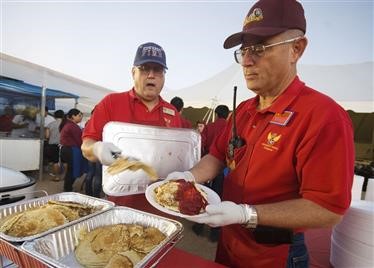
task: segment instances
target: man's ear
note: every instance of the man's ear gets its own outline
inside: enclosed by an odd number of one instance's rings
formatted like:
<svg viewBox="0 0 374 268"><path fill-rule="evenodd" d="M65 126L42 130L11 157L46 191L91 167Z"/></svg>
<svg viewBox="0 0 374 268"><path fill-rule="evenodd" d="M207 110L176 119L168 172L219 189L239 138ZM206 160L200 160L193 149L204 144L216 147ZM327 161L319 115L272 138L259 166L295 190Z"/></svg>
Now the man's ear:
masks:
<svg viewBox="0 0 374 268"><path fill-rule="evenodd" d="M296 41L295 41L292 47L293 62L297 62L299 58L300 59L304 52L306 47L307 47L308 41L306 37L304 37L300 39Z"/></svg>
<svg viewBox="0 0 374 268"><path fill-rule="evenodd" d="M135 71L135 67L132 67L132 77L134 80Z"/></svg>

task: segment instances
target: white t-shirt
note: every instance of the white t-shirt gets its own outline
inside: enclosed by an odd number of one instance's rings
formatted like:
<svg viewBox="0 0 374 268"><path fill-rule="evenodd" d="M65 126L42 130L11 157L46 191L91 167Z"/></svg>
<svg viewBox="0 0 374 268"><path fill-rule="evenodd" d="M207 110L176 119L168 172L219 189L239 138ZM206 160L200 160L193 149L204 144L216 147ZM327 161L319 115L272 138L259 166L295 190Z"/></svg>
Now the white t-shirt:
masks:
<svg viewBox="0 0 374 268"><path fill-rule="evenodd" d="M48 143L51 144L59 144L60 142L60 136L59 127L62 120L63 119L58 118L57 119L47 125L46 128L50 129L49 130L49 136Z"/></svg>
<svg viewBox="0 0 374 268"><path fill-rule="evenodd" d="M11 134L11 136L15 137L19 137L23 135L28 135L32 134L29 132L34 132L36 128L36 122L28 119L25 119L24 115L20 114L17 115L15 115L12 121L14 124L21 125L26 123L27 124L26 126L22 128L12 129Z"/></svg>
<svg viewBox="0 0 374 268"><path fill-rule="evenodd" d="M44 127L47 127L51 122L55 121L55 118L48 114L47 115L44 120ZM40 126L41 118L40 119L40 114L38 114L36 115L36 119L35 121L37 126Z"/></svg>

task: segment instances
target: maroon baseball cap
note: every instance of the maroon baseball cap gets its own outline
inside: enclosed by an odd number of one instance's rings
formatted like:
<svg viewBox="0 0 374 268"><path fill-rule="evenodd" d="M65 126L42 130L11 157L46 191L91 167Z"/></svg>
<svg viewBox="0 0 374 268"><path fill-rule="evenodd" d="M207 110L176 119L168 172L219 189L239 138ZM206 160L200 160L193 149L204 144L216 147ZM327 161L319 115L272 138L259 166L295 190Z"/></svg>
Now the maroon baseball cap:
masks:
<svg viewBox="0 0 374 268"><path fill-rule="evenodd" d="M242 43L244 36L250 39L257 40L276 35L290 29L301 29L305 34L306 28L306 22L302 5L298 2L294 0L260 0L253 5L245 18L243 25L243 30L228 37L225 41L223 46L227 49L238 45Z"/></svg>

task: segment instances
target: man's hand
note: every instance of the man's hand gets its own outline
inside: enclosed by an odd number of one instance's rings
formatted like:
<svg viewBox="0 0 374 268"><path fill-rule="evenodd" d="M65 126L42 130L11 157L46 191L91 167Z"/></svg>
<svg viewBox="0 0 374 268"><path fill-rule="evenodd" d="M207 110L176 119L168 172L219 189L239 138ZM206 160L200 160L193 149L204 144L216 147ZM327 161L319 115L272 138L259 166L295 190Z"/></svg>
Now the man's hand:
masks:
<svg viewBox="0 0 374 268"><path fill-rule="evenodd" d="M120 155L122 151L116 146L112 143L108 142L104 142L98 141L93 146L93 153L98 160L104 165L110 166L116 159L115 155Z"/></svg>
<svg viewBox="0 0 374 268"><path fill-rule="evenodd" d="M177 171L169 174L166 178L166 180L170 180L183 179L186 181L195 181L195 177L194 176L190 171L178 172Z"/></svg>
<svg viewBox="0 0 374 268"><path fill-rule="evenodd" d="M207 216L187 218L192 221L199 223L206 224L212 227L216 227L234 224L242 224L248 221L248 216L243 205L239 205L234 203L230 201L224 201L216 205L209 205L205 208Z"/></svg>

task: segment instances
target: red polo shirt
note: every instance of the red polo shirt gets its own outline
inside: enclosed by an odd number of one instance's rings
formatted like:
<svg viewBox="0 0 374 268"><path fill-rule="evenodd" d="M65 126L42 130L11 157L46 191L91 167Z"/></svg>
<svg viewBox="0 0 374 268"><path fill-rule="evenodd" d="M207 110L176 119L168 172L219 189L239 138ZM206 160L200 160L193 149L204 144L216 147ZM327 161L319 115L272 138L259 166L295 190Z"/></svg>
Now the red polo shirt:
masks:
<svg viewBox="0 0 374 268"><path fill-rule="evenodd" d="M182 124L180 115L173 106L159 97L159 103L150 112L148 109L136 95L133 88L129 91L120 93L113 93L106 96L95 108L95 110L92 116L85 126L83 134L83 138L90 138L96 140L102 140L102 133L104 125L111 121L166 127L181 127ZM145 198L144 193L121 196L107 196L109 200L113 201L117 205L122 205L164 216L161 212L151 206Z"/></svg>
<svg viewBox="0 0 374 268"><path fill-rule="evenodd" d="M204 128L201 134L202 142L202 150L203 154L207 154L209 152L209 148L218 134L220 134L227 124L227 120L223 118L217 118L214 122L207 124Z"/></svg>
<svg viewBox="0 0 374 268"><path fill-rule="evenodd" d="M181 118L182 124L182 128L192 128L192 125L190 121L189 120L182 117Z"/></svg>
<svg viewBox="0 0 374 268"><path fill-rule="evenodd" d="M301 197L310 200L331 211L342 215L350 205L354 163L354 148L352 124L348 114L330 98L308 87L296 77L290 85L269 108L257 112L258 97L243 102L239 105L236 115L238 135L245 140L245 145L234 150L235 167L225 179L223 190L223 200L229 200L237 203L258 204L272 203ZM288 252L288 245L270 246L256 243L248 230L238 225L230 225L223 228L217 254L217 261L233 267L284 267ZM225 129L217 138L210 148L210 154L224 162L229 158L228 151L228 143L231 137L232 119L231 117Z"/></svg>
<svg viewBox="0 0 374 268"><path fill-rule="evenodd" d="M165 101L159 96L159 102L156 107L154 107L152 111L148 111L148 109L136 95L134 89L131 89L130 91L118 93L113 93L108 95L95 107L95 111L85 127L83 133L83 138L90 138L96 140L102 140L102 133L104 125L110 121L114 121L148 125L170 127L181 127L181 119L179 114L172 105Z"/></svg>
<svg viewBox="0 0 374 268"><path fill-rule="evenodd" d="M11 132L12 130L13 123L12 122L14 116L12 115L7 115L5 114L0 116L0 131L5 132Z"/></svg>

